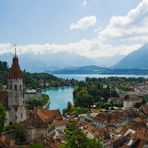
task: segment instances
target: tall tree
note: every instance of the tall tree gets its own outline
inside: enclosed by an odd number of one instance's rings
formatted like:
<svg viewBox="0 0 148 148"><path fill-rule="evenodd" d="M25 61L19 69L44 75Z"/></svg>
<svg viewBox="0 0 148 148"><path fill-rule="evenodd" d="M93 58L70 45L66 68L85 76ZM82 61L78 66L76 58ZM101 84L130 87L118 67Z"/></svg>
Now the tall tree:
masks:
<svg viewBox="0 0 148 148"><path fill-rule="evenodd" d="M72 107L72 103L70 102L68 102L67 106L67 110L68 112L71 111Z"/></svg>
<svg viewBox="0 0 148 148"><path fill-rule="evenodd" d="M3 106L0 102L0 133L3 131L5 123L6 118L6 114Z"/></svg>
<svg viewBox="0 0 148 148"><path fill-rule="evenodd" d="M29 146L31 148L44 148L44 146L43 142L36 142L38 143L34 143Z"/></svg>
<svg viewBox="0 0 148 148"><path fill-rule="evenodd" d="M15 139L17 143L21 144L25 143L26 139L26 136L27 132L24 126L20 124L16 125L15 135Z"/></svg>
<svg viewBox="0 0 148 148"><path fill-rule="evenodd" d="M89 95L87 90L85 89L81 89L83 90L79 91L77 95L75 100L74 101L76 106L81 107L85 107L88 108L86 107L90 108L91 106L92 104L93 106L93 97L90 95Z"/></svg>

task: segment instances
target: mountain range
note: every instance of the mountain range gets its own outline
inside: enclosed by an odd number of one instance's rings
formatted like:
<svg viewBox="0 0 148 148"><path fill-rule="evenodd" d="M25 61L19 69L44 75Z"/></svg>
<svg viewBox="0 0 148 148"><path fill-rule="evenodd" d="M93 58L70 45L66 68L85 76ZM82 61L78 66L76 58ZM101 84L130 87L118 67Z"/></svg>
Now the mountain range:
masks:
<svg viewBox="0 0 148 148"><path fill-rule="evenodd" d="M145 45L133 52L126 56L125 57L121 55L110 57L105 57L99 58L101 57L95 58L89 58L81 55L69 53L64 53L47 54L41 55L29 54L19 55L20 63L22 69L26 69L27 71L34 72L42 72L44 71L54 73L52 72L59 73L63 73L65 72L70 73L74 72L75 74L76 72L83 73L89 73L87 72L94 73L100 73L104 72L108 73L118 71L119 73L118 69L123 69L119 71L122 72L127 70L125 69L131 69L135 71L135 69L148 69L148 44L145 44ZM0 60L5 61L7 61L10 66L11 64L13 55L10 53L6 53L8 54L1 54L0 56ZM111 69L115 71L108 71L108 69Z"/></svg>
<svg viewBox="0 0 148 148"><path fill-rule="evenodd" d="M53 70L66 67L75 66L81 66L94 64L96 63L92 60L86 57L79 55L75 54L63 53L59 53L55 54L47 54L41 55L29 54L19 55L20 64L22 68L22 69L26 69L27 71L34 72L41 72L49 70ZM0 60L5 61L7 61L10 66L11 64L13 55L11 54L2 54L4 55L0 55Z"/></svg>
<svg viewBox="0 0 148 148"><path fill-rule="evenodd" d="M118 63L112 68L118 69L120 68L123 69L134 69L132 68L141 69L148 69L148 44L145 44L145 45L133 52L128 55L124 58Z"/></svg>
<svg viewBox="0 0 148 148"><path fill-rule="evenodd" d="M57 70L65 68L81 67L82 66L95 65L103 67L109 67L113 65L122 58L123 58L123 56L113 57L94 58L90 58L80 55L76 54L64 53L58 53L54 54L47 54L41 55L29 54L19 55L20 62L21 68L31 72L35 72L52 71ZM7 61L10 66L11 64L13 55L10 53L6 53L8 54L4 54L0 55L0 60L5 61Z"/></svg>

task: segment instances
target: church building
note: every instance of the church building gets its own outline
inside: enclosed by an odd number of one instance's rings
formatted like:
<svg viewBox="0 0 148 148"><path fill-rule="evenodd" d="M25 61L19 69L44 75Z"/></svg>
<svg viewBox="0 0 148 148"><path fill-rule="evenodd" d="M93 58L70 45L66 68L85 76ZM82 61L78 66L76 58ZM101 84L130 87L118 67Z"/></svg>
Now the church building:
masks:
<svg viewBox="0 0 148 148"><path fill-rule="evenodd" d="M8 87L7 85L8 91L6 92L0 92L0 101L4 106L6 111L7 117L7 121L6 121L9 125L10 121L12 123L18 123L25 120L27 117L27 113L24 102L24 96L23 79L23 74L21 70L19 65L19 61L18 57L15 51L15 54L13 58L11 69L8 76Z"/></svg>
<svg viewBox="0 0 148 148"><path fill-rule="evenodd" d="M19 60L16 54L16 52L13 58L12 66L10 72L8 76L8 106L10 110L9 115L10 115L9 118L10 122L14 123L15 122L19 123L20 122L25 120L26 118L26 110L24 104L24 97L23 80L23 74L20 68L19 64Z"/></svg>

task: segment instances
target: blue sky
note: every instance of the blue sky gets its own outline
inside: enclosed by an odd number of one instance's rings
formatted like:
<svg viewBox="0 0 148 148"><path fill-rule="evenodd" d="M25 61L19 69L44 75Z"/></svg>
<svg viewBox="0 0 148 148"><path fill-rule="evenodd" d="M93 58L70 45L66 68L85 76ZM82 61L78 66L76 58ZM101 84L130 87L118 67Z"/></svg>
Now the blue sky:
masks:
<svg viewBox="0 0 148 148"><path fill-rule="evenodd" d="M83 6L83 0L0 0L0 17L1 21L0 26L0 42L6 42L22 44L35 43L65 43L82 39L82 38L89 39L98 35L92 31L96 27L104 27L109 21L112 16L122 15L126 15L129 10L133 8L138 4L140 0L98 0L97 2L94 0L90 0L86 6ZM72 22L75 22L82 17L87 16L92 16L92 14L96 16L98 20L96 26L84 31L78 31L80 30L74 31L70 30L69 27Z"/></svg>
<svg viewBox="0 0 148 148"><path fill-rule="evenodd" d="M103 32L110 26L112 17L120 17L121 20L123 15L123 17L127 17L129 12L133 9L144 9L145 11L145 16L138 14L131 19L134 19L140 17L139 21L144 20L148 17L146 9L148 8L143 8L145 4L147 7L148 0L83 0L0 0L0 39L1 47L5 47L6 51L12 47L9 47L15 43L23 49L25 45L26 51L27 52L31 49L33 53L34 52L50 52L53 47L54 52L58 52L63 50L65 52L71 49L71 52L83 55L88 57L90 52L95 50L94 54L90 55L91 56L96 55L97 51L102 52L101 50L105 48L112 50L116 50L115 54L120 54L120 51L116 51L121 47L118 47L122 45L122 47L126 45L125 52L121 51L121 54L126 54L130 52L127 48L129 47L131 51L148 41L144 39L138 43L134 40L124 41L124 37L122 37L122 42L118 39L114 43L114 35L112 39L109 33ZM91 46L94 46L83 53L83 48L86 48L86 45ZM119 25L125 27L122 23L127 21L123 19ZM79 50L72 48L76 48L81 45L80 53ZM137 8L140 4L141 3L144 5L139 8ZM138 20L136 20L134 25L135 26ZM133 24L128 24L128 22L126 27ZM82 44L86 44L82 48ZM32 50L30 46L34 46ZM102 56L106 56L103 52ZM107 47L102 46L107 44ZM45 46L48 48L44 50ZM107 57L108 52L106 52ZM73 23L73 27L71 27ZM113 26L111 29L115 27Z"/></svg>

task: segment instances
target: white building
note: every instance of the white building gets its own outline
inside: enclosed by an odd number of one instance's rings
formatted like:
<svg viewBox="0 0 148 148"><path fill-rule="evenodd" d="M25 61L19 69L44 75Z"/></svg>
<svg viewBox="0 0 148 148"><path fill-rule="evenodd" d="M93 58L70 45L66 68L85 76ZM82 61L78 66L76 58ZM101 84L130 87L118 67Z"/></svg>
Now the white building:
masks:
<svg viewBox="0 0 148 148"><path fill-rule="evenodd" d="M31 89L33 90L26 90L24 95L25 101L27 101L31 100L35 98L40 99L42 99L42 90L40 89L36 89L38 90Z"/></svg>
<svg viewBox="0 0 148 148"><path fill-rule="evenodd" d="M141 103L142 102L142 98L130 98L123 101L123 107L126 108L134 108L136 103Z"/></svg>

